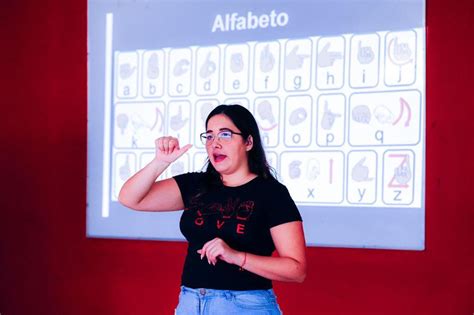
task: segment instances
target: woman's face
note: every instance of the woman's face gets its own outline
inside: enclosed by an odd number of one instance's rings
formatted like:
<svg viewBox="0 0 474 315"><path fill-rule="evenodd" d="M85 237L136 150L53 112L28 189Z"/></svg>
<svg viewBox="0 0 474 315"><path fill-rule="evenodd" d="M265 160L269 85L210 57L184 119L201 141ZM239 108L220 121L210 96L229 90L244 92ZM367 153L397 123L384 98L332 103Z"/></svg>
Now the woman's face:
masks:
<svg viewBox="0 0 474 315"><path fill-rule="evenodd" d="M235 133L228 139L218 137L219 132L226 131L241 133L241 132L229 118L223 114L218 114L209 119L206 132L212 134L214 139L207 144L206 148L210 162L219 173L223 175L229 175L241 172L244 176L249 172L247 152L252 148L252 140L249 136L250 141Z"/></svg>

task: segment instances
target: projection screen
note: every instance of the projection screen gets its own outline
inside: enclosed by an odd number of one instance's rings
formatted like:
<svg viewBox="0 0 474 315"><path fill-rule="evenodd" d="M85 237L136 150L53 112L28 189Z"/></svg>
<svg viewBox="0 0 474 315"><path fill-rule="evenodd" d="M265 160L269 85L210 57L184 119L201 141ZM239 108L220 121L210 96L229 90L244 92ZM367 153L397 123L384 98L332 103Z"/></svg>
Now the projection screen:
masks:
<svg viewBox="0 0 474 315"><path fill-rule="evenodd" d="M278 179L287 186L303 217L307 244L314 246L424 250L425 103L425 0L249 1L128 1L88 0L88 143L87 232L88 237L163 240L183 240L178 224L181 211L160 213L132 211L117 202L118 193L124 181L154 158L154 139L164 135L177 136L182 144L193 143L193 148L168 168L161 178L204 169L207 152L199 140L207 114L218 104L240 104L248 108L257 119L269 162L278 171Z"/></svg>

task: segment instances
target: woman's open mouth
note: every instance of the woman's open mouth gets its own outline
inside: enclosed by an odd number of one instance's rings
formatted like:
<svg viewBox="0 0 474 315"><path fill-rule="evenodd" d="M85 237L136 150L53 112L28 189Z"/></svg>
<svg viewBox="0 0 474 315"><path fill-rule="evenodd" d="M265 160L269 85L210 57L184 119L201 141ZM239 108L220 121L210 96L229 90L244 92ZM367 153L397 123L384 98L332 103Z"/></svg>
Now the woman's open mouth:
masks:
<svg viewBox="0 0 474 315"><path fill-rule="evenodd" d="M227 156L222 154L213 154L214 161L217 163L218 163L224 160Z"/></svg>

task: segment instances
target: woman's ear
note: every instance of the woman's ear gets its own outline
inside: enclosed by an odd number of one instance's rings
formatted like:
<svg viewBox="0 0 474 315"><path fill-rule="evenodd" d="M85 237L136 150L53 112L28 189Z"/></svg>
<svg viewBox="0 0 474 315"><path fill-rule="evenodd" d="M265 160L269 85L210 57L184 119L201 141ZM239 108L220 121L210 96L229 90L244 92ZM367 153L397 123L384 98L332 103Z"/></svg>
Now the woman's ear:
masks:
<svg viewBox="0 0 474 315"><path fill-rule="evenodd" d="M250 134L247 139L245 145L246 143L246 151L250 151L253 147L253 138Z"/></svg>

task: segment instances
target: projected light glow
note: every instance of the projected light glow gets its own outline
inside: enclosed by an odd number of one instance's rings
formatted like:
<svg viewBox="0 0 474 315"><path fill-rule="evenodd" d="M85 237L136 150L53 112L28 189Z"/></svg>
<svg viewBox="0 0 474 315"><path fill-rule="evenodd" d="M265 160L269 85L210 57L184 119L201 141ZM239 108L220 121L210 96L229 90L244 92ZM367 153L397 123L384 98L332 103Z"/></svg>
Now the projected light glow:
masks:
<svg viewBox="0 0 474 315"><path fill-rule="evenodd" d="M250 2L235 4L208 1L205 6L190 2L173 4L157 1L119 5L115 2L89 0L89 131L88 236L182 240L178 227L180 212L146 213L129 210L117 203L118 193L124 181L154 158L154 139L164 135L177 136L182 144L192 143L194 147L163 174L162 178L203 169L207 155L198 137L208 113L220 103L237 103L249 108L257 120L270 164L278 171L279 178L288 188L303 216L308 244L324 246L424 249L424 160L425 70L424 1L367 1L354 4L350 1L327 1L280 3L262 2L250 11ZM351 24L339 14L349 9L356 23ZM171 24L177 29L164 29L174 16L184 22ZM388 12L392 15L385 21L371 17ZM144 22L132 28L126 27L131 19ZM367 7L373 8L370 14L365 13Z"/></svg>

